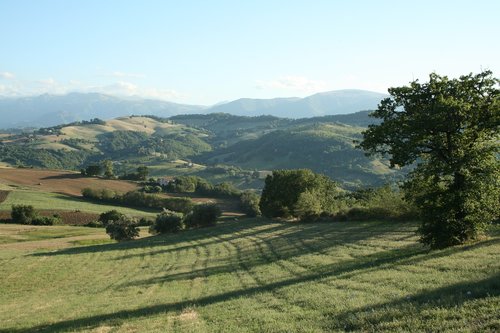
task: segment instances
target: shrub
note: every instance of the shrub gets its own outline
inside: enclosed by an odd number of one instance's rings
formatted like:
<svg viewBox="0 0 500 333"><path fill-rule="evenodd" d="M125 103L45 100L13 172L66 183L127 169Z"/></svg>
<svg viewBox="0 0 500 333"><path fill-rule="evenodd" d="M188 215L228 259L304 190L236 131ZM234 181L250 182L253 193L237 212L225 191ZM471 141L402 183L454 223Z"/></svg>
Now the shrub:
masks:
<svg viewBox="0 0 500 333"><path fill-rule="evenodd" d="M137 224L139 226L152 226L154 224L154 220L149 219L144 217L143 217L141 218L140 218Z"/></svg>
<svg viewBox="0 0 500 333"><path fill-rule="evenodd" d="M183 218L183 214L177 213L171 211L165 210L164 212L158 215L156 219L154 224L150 228L150 233L155 234L171 233L175 233L181 231L184 227Z"/></svg>
<svg viewBox="0 0 500 333"><path fill-rule="evenodd" d="M120 219L108 222L106 226L106 232L110 237L112 239L119 241L125 241L133 239L139 236L139 229L137 228L136 221L132 219L125 216L122 216Z"/></svg>
<svg viewBox="0 0 500 333"><path fill-rule="evenodd" d="M13 223L26 224L32 224L33 219L37 218L37 214L33 206L29 205L24 205L20 204L22 205L12 205L12 208L11 215Z"/></svg>
<svg viewBox="0 0 500 333"><path fill-rule="evenodd" d="M61 224L61 220L60 216L56 215L52 215L54 216L47 216L49 217L43 216L36 216L36 217L32 219L31 224L34 225L54 225Z"/></svg>
<svg viewBox="0 0 500 333"><path fill-rule="evenodd" d="M112 210L100 214L98 221L99 221L104 225L102 226L106 226L111 222L117 221L124 218L126 216L116 210Z"/></svg>
<svg viewBox="0 0 500 333"><path fill-rule="evenodd" d="M187 228L193 228L213 226L216 224L217 218L221 215L221 211L219 207L214 204L211 203L207 204L201 204L194 207L191 213L188 214L185 219L184 222Z"/></svg>
<svg viewBox="0 0 500 333"><path fill-rule="evenodd" d="M247 216L251 217L260 216L261 214L260 208L259 205L260 200L260 196L253 192L249 191L244 191L240 196L240 208Z"/></svg>
<svg viewBox="0 0 500 333"><path fill-rule="evenodd" d="M95 221L91 221L84 225L84 226L89 227L99 228L104 227L104 225L101 221L97 220Z"/></svg>

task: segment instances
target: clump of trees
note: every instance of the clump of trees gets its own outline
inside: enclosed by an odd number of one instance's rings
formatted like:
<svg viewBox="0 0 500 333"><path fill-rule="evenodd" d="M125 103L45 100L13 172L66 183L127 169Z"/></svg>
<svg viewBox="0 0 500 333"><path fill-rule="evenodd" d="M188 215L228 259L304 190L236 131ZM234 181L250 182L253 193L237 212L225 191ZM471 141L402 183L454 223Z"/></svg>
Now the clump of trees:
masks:
<svg viewBox="0 0 500 333"><path fill-rule="evenodd" d="M51 216L42 216L35 210L33 206L29 205L24 205L12 205L11 210L11 218L13 223L23 224L30 225L50 225L61 224L61 218L59 215L55 214Z"/></svg>
<svg viewBox="0 0 500 333"><path fill-rule="evenodd" d="M154 234L175 233L185 229L190 229L214 226L216 225L217 221L221 214L220 208L216 205L212 203L208 203L204 204L200 204L193 207L192 211L185 215L178 213L166 210L157 216L154 224L150 228L150 232Z"/></svg>
<svg viewBox="0 0 500 333"><path fill-rule="evenodd" d="M84 176L94 177L100 175L102 172L102 166L98 164L91 164L81 170L81 174Z"/></svg>
<svg viewBox="0 0 500 333"><path fill-rule="evenodd" d="M184 222L187 228L196 228L214 226L216 225L217 218L221 215L221 209L216 205L211 203L202 204L196 205L193 209L185 218Z"/></svg>
<svg viewBox="0 0 500 333"><path fill-rule="evenodd" d="M295 170L275 170L272 175L267 176L260 201L260 210L264 216L271 217L282 217L287 218L294 217L302 219L308 217L316 217L320 215L324 212L328 213L337 210L337 204L336 200L343 192L336 183L326 176L314 173L310 170L306 169L299 169Z"/></svg>
<svg viewBox="0 0 500 333"><path fill-rule="evenodd" d="M500 81L494 77L490 70L475 75L471 74L452 79L432 73L428 82L422 83L415 81L408 86L389 89L390 97L382 101L372 116L381 120L380 124L370 126L364 133L360 146L371 154L380 153L389 156L392 166L416 165L409 174L404 185L408 198L418 207L422 221L419 231L422 242L434 248L440 248L460 244L478 238L490 223L500 216L500 165L499 161L500 145L500 91L498 87Z"/></svg>
<svg viewBox="0 0 500 333"><path fill-rule="evenodd" d="M153 234L176 233L180 231L185 228L184 221L184 215L181 213L177 213L169 210L165 210L165 211L158 215L157 216L155 221L153 225L151 225L149 231Z"/></svg>
<svg viewBox="0 0 500 333"><path fill-rule="evenodd" d="M108 220L105 226L106 232L110 237L112 239L119 241L126 241L131 240L139 236L139 229L137 226L137 221L129 217L122 215L118 219L114 220Z"/></svg>
<svg viewBox="0 0 500 333"><path fill-rule="evenodd" d="M125 180L129 180L144 181L146 180L149 174L149 169L145 166L140 166L136 169L136 173L127 173L119 177L119 179Z"/></svg>
<svg viewBox="0 0 500 333"><path fill-rule="evenodd" d="M196 193L202 195L209 195L215 197L232 197L237 198L241 195L241 191L234 186L230 183L226 182L214 185L205 179L197 176L180 176L168 183L165 188L166 192L181 193Z"/></svg>

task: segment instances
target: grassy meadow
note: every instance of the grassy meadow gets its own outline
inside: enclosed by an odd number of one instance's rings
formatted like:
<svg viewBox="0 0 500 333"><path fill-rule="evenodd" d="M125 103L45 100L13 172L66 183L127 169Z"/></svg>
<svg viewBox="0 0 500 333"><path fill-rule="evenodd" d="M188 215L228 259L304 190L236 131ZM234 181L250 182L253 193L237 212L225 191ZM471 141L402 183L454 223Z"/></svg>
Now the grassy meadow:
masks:
<svg viewBox="0 0 500 333"><path fill-rule="evenodd" d="M45 231L43 240L18 240L12 237L13 229L27 226L0 225L0 278L2 285L0 296L0 332L254 332L421 331L493 332L500 330L500 259L500 228L495 226L488 238L474 244L435 251L430 251L418 243L415 234L417 223L371 222L347 222L308 224L281 223L257 218L235 220L227 219L216 227L183 232L175 235L150 236L124 243L106 243L104 231L100 229L69 227L33 227L35 234ZM57 228L74 229L78 234L62 238ZM55 237L48 242L46 237L52 233Z"/></svg>
<svg viewBox="0 0 500 333"><path fill-rule="evenodd" d="M141 216L152 217L156 217L158 211L150 211L125 207L119 207L111 205L89 202L77 197L70 196L62 194L30 190L17 190L10 192L6 200L0 203L0 211L10 211L12 205L17 205L22 204L27 205L31 205L38 210L77 210L92 213L100 213L114 209L116 209L127 215L139 217Z"/></svg>

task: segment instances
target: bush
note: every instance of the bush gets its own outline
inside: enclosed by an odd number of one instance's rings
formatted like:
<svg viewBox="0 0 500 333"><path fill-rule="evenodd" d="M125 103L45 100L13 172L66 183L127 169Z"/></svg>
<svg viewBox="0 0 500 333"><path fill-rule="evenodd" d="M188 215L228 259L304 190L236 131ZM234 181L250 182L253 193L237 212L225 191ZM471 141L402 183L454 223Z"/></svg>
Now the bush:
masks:
<svg viewBox="0 0 500 333"><path fill-rule="evenodd" d="M29 205L12 205L11 217L13 223L24 224L31 224L34 219L38 217L38 216L33 206Z"/></svg>
<svg viewBox="0 0 500 333"><path fill-rule="evenodd" d="M112 239L119 241L124 241L131 240L139 236L139 230L137 227L135 220L132 219L125 216L122 216L120 219L108 222L106 226L106 232L110 237Z"/></svg>
<svg viewBox="0 0 500 333"><path fill-rule="evenodd" d="M162 206L159 208L164 208L170 210L180 212L184 214L188 213L192 210L195 205L190 198L165 198L162 202Z"/></svg>
<svg viewBox="0 0 500 333"><path fill-rule="evenodd" d="M143 217L141 218L140 218L137 224L139 226L152 226L154 224L154 220L149 219L144 217Z"/></svg>
<svg viewBox="0 0 500 333"><path fill-rule="evenodd" d="M184 227L183 218L183 214L177 213L171 211L165 210L164 212L158 215L156 219L154 224L150 228L150 233L155 234L171 233L175 233L181 231Z"/></svg>
<svg viewBox="0 0 500 333"><path fill-rule="evenodd" d="M260 196L253 192L249 191L244 191L240 196L240 209L249 217L261 216L261 213L259 205L260 200Z"/></svg>
<svg viewBox="0 0 500 333"><path fill-rule="evenodd" d="M93 221L89 222L83 226L89 227L98 228L104 227L104 225L101 221L97 220L98 221Z"/></svg>
<svg viewBox="0 0 500 333"><path fill-rule="evenodd" d="M116 210L112 210L100 214L98 221L99 221L104 225L102 226L106 226L111 222L117 221L124 218L126 216Z"/></svg>
<svg viewBox="0 0 500 333"><path fill-rule="evenodd" d="M209 203L211 204L201 204L194 207L192 212L187 215L184 222L187 228L195 228L202 227L215 226L217 219L221 214L220 208L217 205Z"/></svg>
<svg viewBox="0 0 500 333"><path fill-rule="evenodd" d="M47 216L37 216L32 220L31 224L34 225L54 225L61 224L61 217L57 215L52 215L54 216L45 217Z"/></svg>

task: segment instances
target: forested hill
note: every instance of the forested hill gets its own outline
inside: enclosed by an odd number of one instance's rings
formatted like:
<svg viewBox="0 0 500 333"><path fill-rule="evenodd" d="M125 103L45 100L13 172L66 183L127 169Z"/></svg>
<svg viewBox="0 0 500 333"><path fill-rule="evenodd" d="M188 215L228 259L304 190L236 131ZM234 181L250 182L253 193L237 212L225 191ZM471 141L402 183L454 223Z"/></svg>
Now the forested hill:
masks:
<svg viewBox="0 0 500 333"><path fill-rule="evenodd" d="M385 161L367 157L355 147L354 141L360 139L361 133L371 121L366 111L352 114L299 119L291 119L268 116L248 117L218 113L202 115L186 115L163 118L152 116L129 116L106 121L97 119L39 129L31 132L0 134L0 156L2 162L13 166L17 165L78 170L82 167L108 159L113 161L119 172L126 172L140 165L147 165L155 176L168 176L182 174L198 174L203 176L221 178L243 186L260 186L252 178L258 175L257 171L291 168L308 168L327 175L349 187L380 184L392 180L400 173L389 169ZM184 168L191 161L195 167Z"/></svg>

